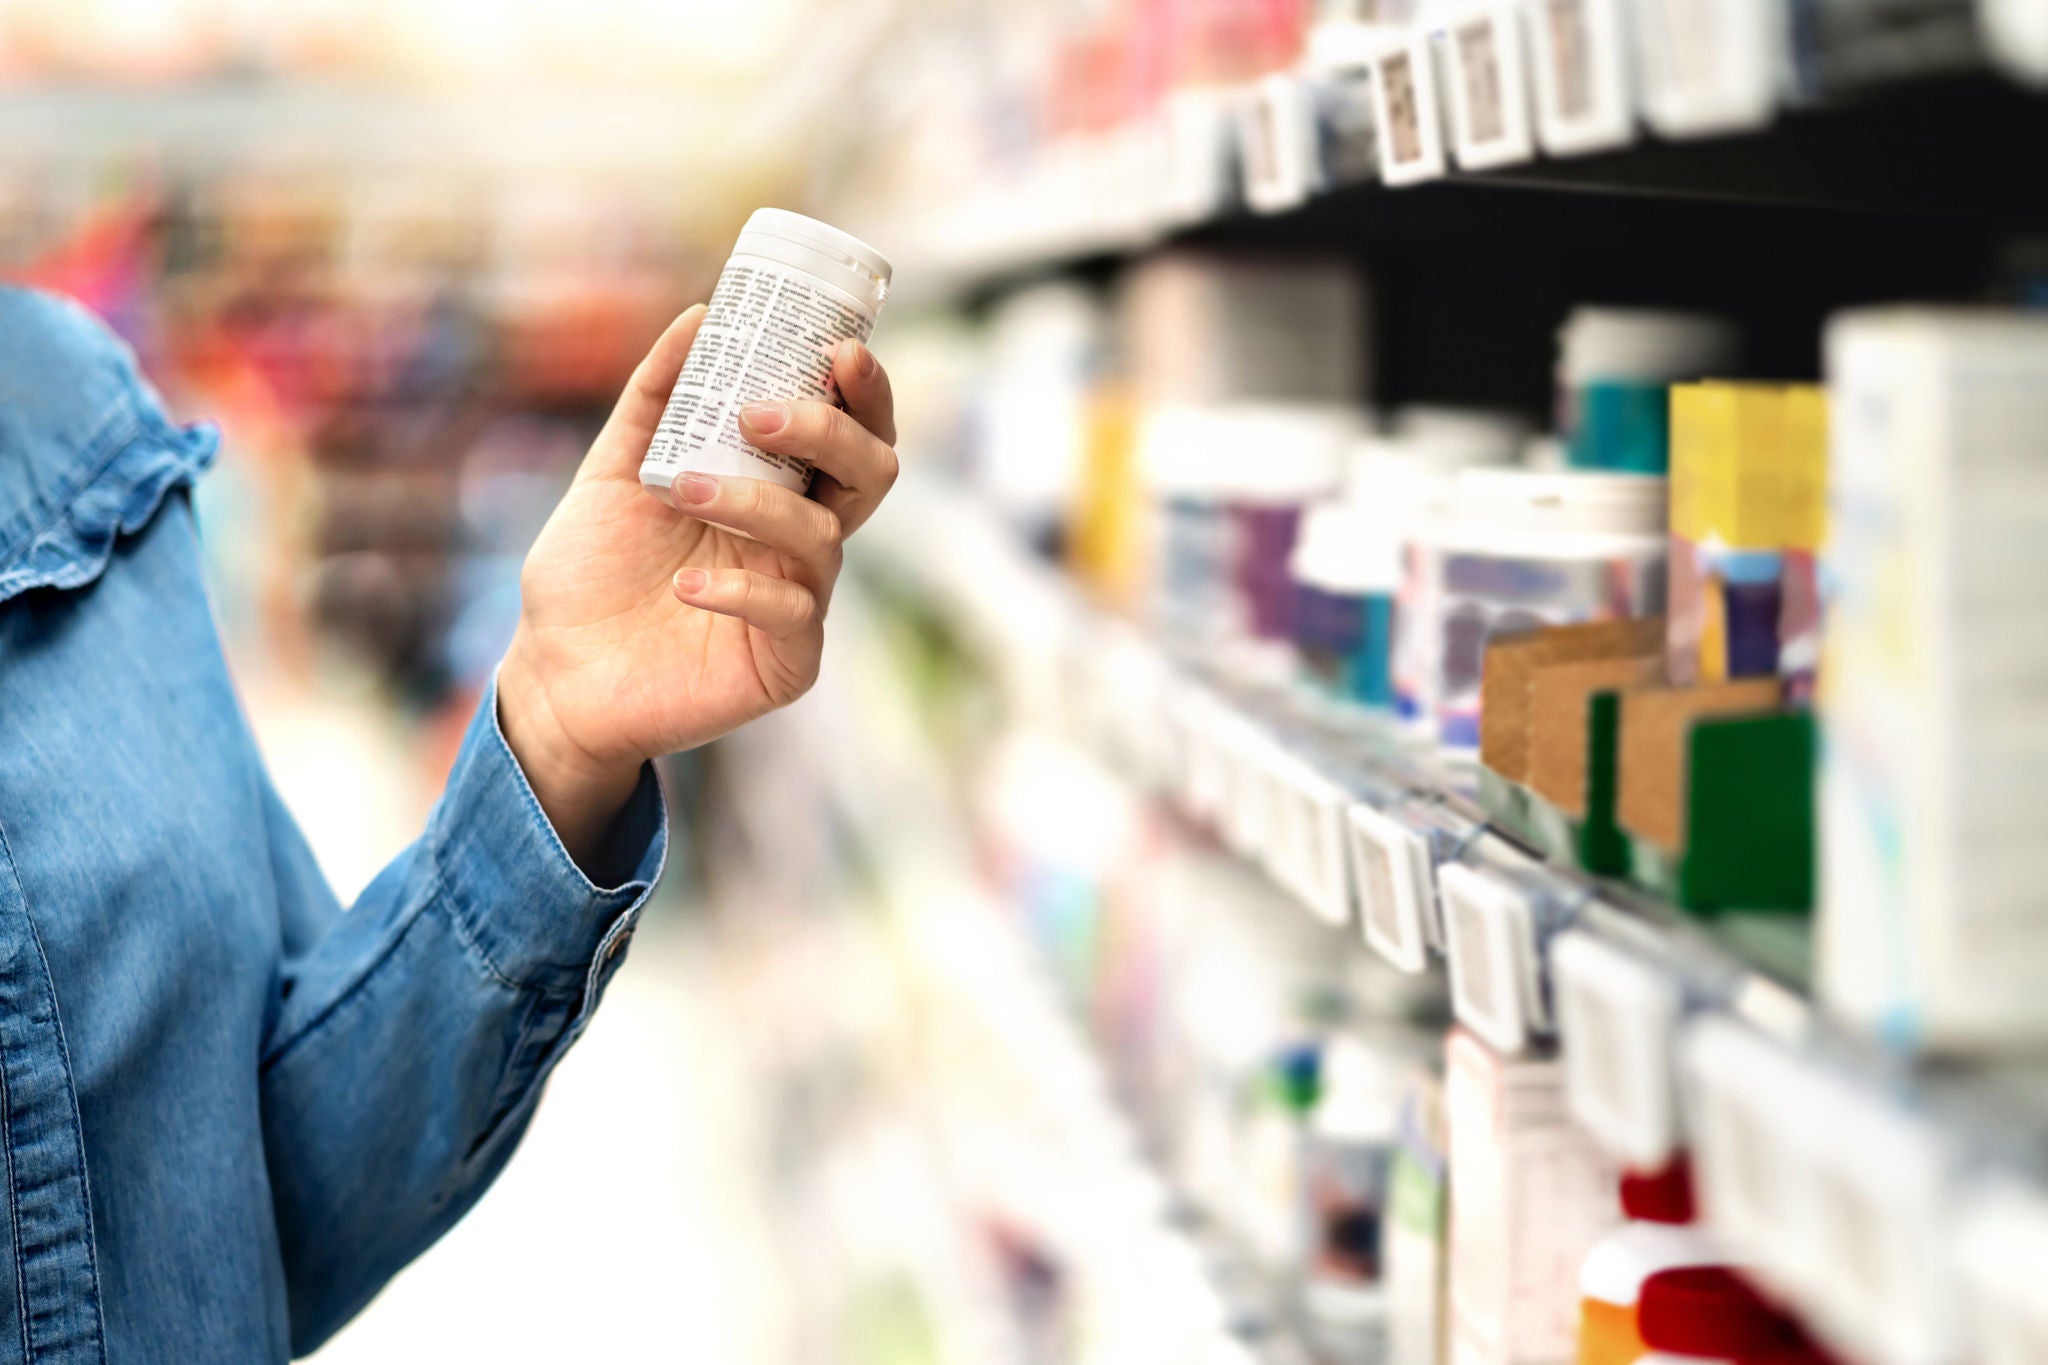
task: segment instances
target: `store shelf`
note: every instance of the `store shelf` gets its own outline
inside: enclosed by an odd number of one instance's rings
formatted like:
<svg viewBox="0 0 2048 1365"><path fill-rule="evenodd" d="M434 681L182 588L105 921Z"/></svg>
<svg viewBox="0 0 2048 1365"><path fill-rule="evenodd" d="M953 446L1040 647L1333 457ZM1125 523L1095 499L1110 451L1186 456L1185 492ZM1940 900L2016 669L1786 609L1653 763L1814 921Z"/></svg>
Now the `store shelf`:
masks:
<svg viewBox="0 0 2048 1365"><path fill-rule="evenodd" d="M1837 1336L1855 1343L1855 1316L1888 1299L1889 1270L1844 1270L1849 1244L1867 1235L1957 1294L1963 1272L1948 1260L1955 1212L1994 1187L2048 1192L2048 1058L1945 1062L1913 1058L1831 1022L1807 981L1805 919L1771 916L1695 917L1635 888L1550 862L1486 821L1467 770L1380 727L1319 712L1280 686L1246 685L1156 644L1132 624L1096 611L965 494L912 483L867 539L860 561L922 602L987 663L1012 706L1064 730L1268 873L1353 953L1372 945L1404 969L1447 973L1460 1022L1506 1051L1547 1051L1562 1039L1576 1112L1613 1151L1639 1140L1693 1146L1715 1219L1738 1247L1764 1246L1760 1274L1820 1323L1849 1323ZM1427 914L1442 904L1449 952L1387 953L1387 933L1368 931L1395 882L1367 883L1357 847L1332 855L1332 840L1357 841L1361 824L1401 826L1428 849ZM1754 1152L1730 1144L1769 1142L1774 1168L1807 1173L1840 1207L1822 1208L1805 1194L1741 1227L1729 1198L1712 1196ZM1606 995L1597 1012L1566 1000L1600 979L1557 965L1567 934L1593 946L1573 952L1619 964L1665 1001L1661 1015L1625 989ZM1938 1301L1916 1292L1905 1322L1868 1358L1891 1365L1890 1344L1954 1331ZM1867 1124L1886 1159L1835 1171L1831 1148L1813 1135ZM1616 1113L1588 1115L1601 1101L1575 1073L1598 1063L1650 1081L1603 1088ZM1473 898L1450 881L1520 904L1498 921L1453 904ZM1732 1103L1760 1127L1730 1129L1716 1117ZM1559 1029L1568 1010L1586 1031L1599 1019L1599 1037ZM1725 1052L1743 1079L1731 1101Z"/></svg>
<svg viewBox="0 0 2048 1365"><path fill-rule="evenodd" d="M1170 244L1230 250L1371 253L1449 242L1509 249L1524 266L1542 261L1569 269L1579 256L1622 247L1679 261L1810 262L1839 275L1868 250L1909 271L1940 258L1952 269L2026 231L2048 227L2048 180L2018 170L2014 151L2048 140L2048 96L1987 70L1899 84L1826 106L1783 109L1761 130L1675 141L1639 129L1630 145L1587 155L1553 156L1535 150L1525 161L1484 170L1461 170L1452 156L1442 176L1398 188L1372 179L1322 188L1279 212L1253 212L1234 186L1193 220L1147 204L1095 200L1095 212L1048 227L1027 211L976 214L966 227L939 228L915 254L905 282L912 295L979 297L1053 271L1095 272L1134 253ZM1951 276L1896 282L1932 293L1952 292ZM917 236L924 224L905 222L891 235Z"/></svg>

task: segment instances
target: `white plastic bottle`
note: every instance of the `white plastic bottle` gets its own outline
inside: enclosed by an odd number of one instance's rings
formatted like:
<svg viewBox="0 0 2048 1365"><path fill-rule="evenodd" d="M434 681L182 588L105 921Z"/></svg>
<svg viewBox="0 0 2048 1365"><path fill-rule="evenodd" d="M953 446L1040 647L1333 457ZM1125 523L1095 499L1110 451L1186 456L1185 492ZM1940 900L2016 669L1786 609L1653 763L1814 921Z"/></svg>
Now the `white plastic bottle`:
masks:
<svg viewBox="0 0 2048 1365"><path fill-rule="evenodd" d="M675 478L692 472L763 479L800 493L807 490L812 470L806 462L755 448L744 441L738 429L739 408L747 402L833 398L830 373L834 348L849 338L866 342L887 296L892 272L887 259L851 235L796 213L764 207L750 216L720 277L690 353L640 469L640 481L650 492L672 504Z"/></svg>

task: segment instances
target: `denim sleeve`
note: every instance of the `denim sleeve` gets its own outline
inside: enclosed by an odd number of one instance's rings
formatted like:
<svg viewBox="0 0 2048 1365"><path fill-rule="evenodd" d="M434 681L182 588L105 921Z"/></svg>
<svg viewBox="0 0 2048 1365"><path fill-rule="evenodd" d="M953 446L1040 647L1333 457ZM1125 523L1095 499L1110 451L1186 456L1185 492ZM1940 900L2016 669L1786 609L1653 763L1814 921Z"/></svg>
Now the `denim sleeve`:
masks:
<svg viewBox="0 0 2048 1365"><path fill-rule="evenodd" d="M495 684L481 703L425 835L387 867L346 914L339 911L298 830L272 791L269 795L271 863L284 916L282 1001L261 1058L263 1123L287 1285L294 1353L309 1352L371 1299L387 1280L462 1216L502 1168L523 1132L547 1074L584 1028L623 952L667 852L666 810L650 766L587 877L559 842L497 725Z"/></svg>

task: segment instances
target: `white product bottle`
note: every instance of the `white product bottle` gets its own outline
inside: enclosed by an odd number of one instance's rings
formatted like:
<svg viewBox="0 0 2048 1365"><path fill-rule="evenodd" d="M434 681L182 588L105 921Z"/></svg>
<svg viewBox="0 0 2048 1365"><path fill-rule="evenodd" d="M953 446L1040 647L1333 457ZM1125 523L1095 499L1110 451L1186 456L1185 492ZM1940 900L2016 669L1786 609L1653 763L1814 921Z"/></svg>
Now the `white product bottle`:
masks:
<svg viewBox="0 0 2048 1365"><path fill-rule="evenodd" d="M849 338L866 342L887 295L892 273L888 261L861 241L824 223L787 211L763 208L750 216L720 277L690 353L639 471L643 487L671 504L674 479L692 472L763 479L798 492L807 490L812 470L806 462L755 448L742 439L737 425L740 406L753 401L833 398L830 373L834 348Z"/></svg>

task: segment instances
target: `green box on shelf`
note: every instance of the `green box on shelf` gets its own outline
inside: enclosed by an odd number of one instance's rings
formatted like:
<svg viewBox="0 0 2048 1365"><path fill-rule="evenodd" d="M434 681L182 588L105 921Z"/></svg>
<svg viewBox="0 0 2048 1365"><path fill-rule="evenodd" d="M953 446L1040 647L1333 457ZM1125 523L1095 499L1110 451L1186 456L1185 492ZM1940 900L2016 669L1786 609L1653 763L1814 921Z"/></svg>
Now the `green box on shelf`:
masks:
<svg viewBox="0 0 2048 1365"><path fill-rule="evenodd" d="M1814 716L1804 710L1776 714L1703 718L1692 725L1688 738L1684 853L1673 852L1639 837L1629 836L1630 878L1692 911L1716 911L1725 909L1811 911L1814 896L1815 856L1814 768L1816 737Z"/></svg>

